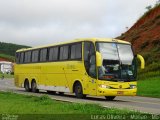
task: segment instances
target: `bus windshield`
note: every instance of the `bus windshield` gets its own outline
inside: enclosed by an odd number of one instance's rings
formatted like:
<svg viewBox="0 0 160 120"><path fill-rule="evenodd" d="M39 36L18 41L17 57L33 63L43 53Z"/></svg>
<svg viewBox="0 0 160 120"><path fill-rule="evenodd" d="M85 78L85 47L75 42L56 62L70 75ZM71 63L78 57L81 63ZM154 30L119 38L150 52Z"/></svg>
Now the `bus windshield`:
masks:
<svg viewBox="0 0 160 120"><path fill-rule="evenodd" d="M113 42L111 43L101 42L97 42L96 47L98 52L99 51L101 53L102 57L102 66L98 68L99 79L114 81L134 81L136 78L136 63L132 49L130 44L125 44Z"/></svg>

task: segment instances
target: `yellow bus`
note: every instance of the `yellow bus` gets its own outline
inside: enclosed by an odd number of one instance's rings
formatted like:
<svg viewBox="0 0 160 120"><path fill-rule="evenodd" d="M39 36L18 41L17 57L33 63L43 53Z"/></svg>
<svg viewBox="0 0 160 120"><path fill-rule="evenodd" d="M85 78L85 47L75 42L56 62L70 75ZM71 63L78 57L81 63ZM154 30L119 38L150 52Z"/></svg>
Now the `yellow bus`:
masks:
<svg viewBox="0 0 160 120"><path fill-rule="evenodd" d="M66 93L75 93L77 98L83 98L87 95L98 96L104 96L108 100L113 100L117 96L135 96L137 89L137 80L136 82L137 70L136 59L139 58L141 62L141 68L144 69L144 58L140 55L134 55L131 44L125 41L115 39L101 38L92 38L88 39L78 39L68 42L63 43L44 46L32 48L21 49L16 51L16 55L15 74L15 85L18 87L23 87L27 91L37 92L40 90L45 90L50 93L54 93L57 92L61 94Z"/></svg>

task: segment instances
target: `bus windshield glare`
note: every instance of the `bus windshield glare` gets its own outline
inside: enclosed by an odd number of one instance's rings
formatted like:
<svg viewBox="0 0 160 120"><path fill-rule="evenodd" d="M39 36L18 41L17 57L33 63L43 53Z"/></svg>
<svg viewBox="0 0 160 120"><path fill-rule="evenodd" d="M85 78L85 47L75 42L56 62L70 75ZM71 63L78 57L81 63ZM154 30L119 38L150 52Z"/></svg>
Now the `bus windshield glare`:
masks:
<svg viewBox="0 0 160 120"><path fill-rule="evenodd" d="M99 79L103 80L118 81L127 81L125 82L134 81L136 78L136 63L132 49L130 44L125 44L113 42L111 43L101 42L97 42L96 47L98 52L99 51L101 53L102 57L102 66L98 68Z"/></svg>

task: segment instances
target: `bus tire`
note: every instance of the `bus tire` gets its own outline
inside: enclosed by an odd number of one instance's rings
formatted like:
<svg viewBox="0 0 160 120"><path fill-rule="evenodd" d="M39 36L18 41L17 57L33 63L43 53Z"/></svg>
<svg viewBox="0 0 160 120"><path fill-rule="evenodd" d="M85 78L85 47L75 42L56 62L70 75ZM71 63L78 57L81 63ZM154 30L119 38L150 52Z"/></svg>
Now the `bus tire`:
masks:
<svg viewBox="0 0 160 120"><path fill-rule="evenodd" d="M57 93L54 91L47 91L48 94L53 94L53 95Z"/></svg>
<svg viewBox="0 0 160 120"><path fill-rule="evenodd" d="M75 84L74 91L77 98L85 98L87 96L83 94L83 90L82 86L80 82L78 82Z"/></svg>
<svg viewBox="0 0 160 120"><path fill-rule="evenodd" d="M63 96L64 94L64 92L58 92L60 93L58 94Z"/></svg>
<svg viewBox="0 0 160 120"><path fill-rule="evenodd" d="M116 96L105 96L106 100L108 101L112 101Z"/></svg>
<svg viewBox="0 0 160 120"><path fill-rule="evenodd" d="M24 83L24 87L26 92L30 92L31 90L29 86L29 81L26 79Z"/></svg>
<svg viewBox="0 0 160 120"><path fill-rule="evenodd" d="M37 85L35 80L33 80L31 84L31 88L32 92L37 93L40 91L37 89Z"/></svg>

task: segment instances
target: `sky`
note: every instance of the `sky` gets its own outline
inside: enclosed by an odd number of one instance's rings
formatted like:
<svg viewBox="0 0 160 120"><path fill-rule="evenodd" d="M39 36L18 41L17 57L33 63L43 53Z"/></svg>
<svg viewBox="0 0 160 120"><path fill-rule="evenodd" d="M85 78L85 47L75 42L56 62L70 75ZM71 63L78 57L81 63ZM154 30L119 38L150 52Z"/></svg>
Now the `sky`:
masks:
<svg viewBox="0 0 160 120"><path fill-rule="evenodd" d="M43 45L60 42L71 40L78 38L91 38L95 37L106 38L114 38L120 35L126 31L126 27L130 28L144 13L146 10L146 6L153 5L155 4L157 0L0 0L0 41L3 42L19 44L31 46L36 46Z"/></svg>

